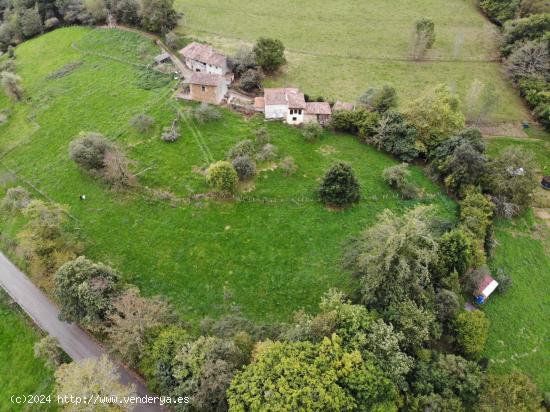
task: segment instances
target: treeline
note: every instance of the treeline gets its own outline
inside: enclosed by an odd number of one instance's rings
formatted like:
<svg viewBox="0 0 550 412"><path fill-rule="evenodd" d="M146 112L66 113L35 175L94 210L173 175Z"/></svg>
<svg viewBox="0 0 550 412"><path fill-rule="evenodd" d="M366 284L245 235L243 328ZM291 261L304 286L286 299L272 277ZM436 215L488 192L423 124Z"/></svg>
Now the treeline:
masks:
<svg viewBox="0 0 550 412"><path fill-rule="evenodd" d="M527 102L533 113L548 130L550 126L550 3L542 0L524 0L520 1L498 0L482 0L479 5L491 20L503 28L503 39L501 47L501 54L508 74Z"/></svg>
<svg viewBox="0 0 550 412"><path fill-rule="evenodd" d="M174 10L174 0L30 0L5 0L0 3L0 50L5 51L9 48L37 35L64 25L94 25L107 23L109 18L113 18L119 23L137 27L152 32L164 35L176 26L180 15Z"/></svg>

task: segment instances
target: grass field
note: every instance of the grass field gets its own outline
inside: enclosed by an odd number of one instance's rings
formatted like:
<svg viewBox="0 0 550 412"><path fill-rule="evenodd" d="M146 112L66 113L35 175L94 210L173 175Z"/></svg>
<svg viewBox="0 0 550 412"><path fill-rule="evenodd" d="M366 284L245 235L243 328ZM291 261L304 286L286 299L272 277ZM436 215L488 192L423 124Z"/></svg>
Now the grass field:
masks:
<svg viewBox="0 0 550 412"><path fill-rule="evenodd" d="M34 344L40 337L28 320L8 299L3 290L0 289L0 399L0 411L53 411L58 409L54 406L43 404L38 407L29 407L29 405L18 405L10 402L10 396L17 395L50 394L53 388L53 371L45 366L43 362L34 357Z"/></svg>
<svg viewBox="0 0 550 412"><path fill-rule="evenodd" d="M491 368L498 372L504 372L514 369L522 370L531 375L543 391L550 391L550 348L548 344L550 340L550 281L550 232L549 223L535 218L533 211L529 211L510 222L498 222L496 233L498 244L496 255L491 264L493 271L502 267L513 280L513 285L505 295L496 294L485 306L485 310L491 322L489 338L485 354L492 359ZM541 174L550 174L550 139L544 133L531 133L531 139L497 138L488 140L488 153L494 155L508 147L517 147L532 153L537 161ZM535 205L541 208L550 208L550 194L540 188L536 193Z"/></svg>
<svg viewBox="0 0 550 412"><path fill-rule="evenodd" d="M267 168L257 176L254 189L235 202L198 201L176 207L152 197L144 190L118 194L82 172L68 159L67 148L70 141L82 130L98 131L116 140L135 162L142 187L161 188L181 197L206 192L205 178L194 170L224 157L227 150L237 141L252 137L254 130L264 123L258 119L245 120L239 115L224 110L221 121L202 126L185 115L181 125L182 138L174 144L167 144L158 139L162 126L170 124L176 110L188 111L189 105L176 106L169 98L173 84L161 84L155 89L143 89L143 69L93 54L105 52L137 62L147 62L138 50L154 45L134 33L69 27L22 44L17 50L17 69L32 105L15 105L10 122L0 130L0 151L8 150L0 166L15 172L21 182L28 181L54 201L68 205L74 218L70 224L86 245L86 255L110 263L147 294L161 294L169 297L186 318L194 321L205 315L217 316L227 309L224 292L252 318L265 321L286 320L298 308L314 309L323 293L331 287L350 288L350 279L340 271L341 244L346 238L372 223L384 208L403 210L416 203L395 198L382 181L381 171L396 161L349 136L326 133L316 144L305 143L298 130L278 123L269 123L268 127L280 156L292 155L300 169L293 177L285 177L281 171ZM326 168L337 158L352 163L363 186L364 201L347 211L338 213L327 210L315 200L313 192ZM420 169L414 168L412 179L436 197L423 200L437 205L441 213L453 216L454 203L438 194L438 188L427 180ZM141 136L128 127L129 118L146 109L156 120L156 130ZM67 76L57 77L51 75L74 61L82 63ZM30 114L37 126L33 134L19 128ZM49 56L47 67L36 67L34 62ZM4 223L3 233L15 233L11 223ZM80 202L79 194L86 194L89 200Z"/></svg>
<svg viewBox="0 0 550 412"><path fill-rule="evenodd" d="M185 14L180 30L184 33L210 42L230 54L241 44L252 44L260 35L282 39L287 49L288 64L280 75L267 81L267 85L293 85L301 87L305 93L315 96L319 95L334 99L354 100L369 87L390 84L396 87L402 104L417 96L424 89L443 82L447 83L464 97L475 78L485 83L493 82L500 96L500 102L492 117L492 122L514 122L528 117L520 99L502 74L501 63L492 60L496 57L497 30L478 11L473 0L388 0L300 1L282 0L275 2L265 0L250 2L239 0L182 0L176 3ZM428 61L417 63L409 60L411 37L414 21L427 16L435 22L437 39L427 56Z"/></svg>

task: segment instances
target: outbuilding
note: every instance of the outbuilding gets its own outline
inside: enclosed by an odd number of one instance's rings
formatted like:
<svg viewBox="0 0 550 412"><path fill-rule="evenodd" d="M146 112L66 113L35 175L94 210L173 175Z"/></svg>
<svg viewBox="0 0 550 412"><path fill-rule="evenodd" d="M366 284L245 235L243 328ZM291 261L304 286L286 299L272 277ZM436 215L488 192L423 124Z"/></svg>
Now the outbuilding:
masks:
<svg viewBox="0 0 550 412"><path fill-rule="evenodd" d="M229 71L228 68L226 56L218 52L208 45L192 42L180 50L179 52L182 56L185 64L188 68L194 72L199 72L211 74L225 75Z"/></svg>
<svg viewBox="0 0 550 412"><path fill-rule="evenodd" d="M476 299L476 303L483 304L490 295L495 291L498 286L498 282L489 275L485 275L480 284L478 288L474 293Z"/></svg>
<svg viewBox="0 0 550 412"><path fill-rule="evenodd" d="M329 102L307 102L306 105L304 117L304 122L316 122L321 125L325 125L330 121L332 112Z"/></svg>
<svg viewBox="0 0 550 412"><path fill-rule="evenodd" d="M189 98L192 100L215 104L219 104L223 100L227 93L227 84L224 76L214 74L195 72L190 77L188 81L190 94Z"/></svg>

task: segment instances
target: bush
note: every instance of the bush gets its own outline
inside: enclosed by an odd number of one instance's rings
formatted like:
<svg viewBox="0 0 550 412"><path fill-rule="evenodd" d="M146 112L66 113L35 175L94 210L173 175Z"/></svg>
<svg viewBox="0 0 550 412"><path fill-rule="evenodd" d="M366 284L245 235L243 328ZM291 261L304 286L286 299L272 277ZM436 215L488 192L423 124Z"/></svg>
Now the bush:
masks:
<svg viewBox="0 0 550 412"><path fill-rule="evenodd" d="M237 173L239 180L244 181L249 179L253 177L256 173L256 165L254 161L250 157L246 156L240 156L233 159L232 163L233 167Z"/></svg>
<svg viewBox="0 0 550 412"><path fill-rule="evenodd" d="M60 23L59 19L55 17L53 17L46 19L44 22L44 28L47 30L52 30L58 27L59 27Z"/></svg>
<svg viewBox="0 0 550 412"><path fill-rule="evenodd" d="M509 289L512 285L513 282L511 277L508 275L506 273L502 268L499 268L496 273L495 278L495 279L498 283L497 291L502 294L505 294Z"/></svg>
<svg viewBox="0 0 550 412"><path fill-rule="evenodd" d="M233 167L232 164L226 161L218 161L210 166L207 171L206 178L209 185L222 194L230 194L235 191L238 177L237 173Z"/></svg>
<svg viewBox="0 0 550 412"><path fill-rule="evenodd" d="M320 137L323 131L322 127L316 122L308 122L302 126L302 134L305 140L309 142L313 142L314 141Z"/></svg>
<svg viewBox="0 0 550 412"><path fill-rule="evenodd" d="M283 172L285 176L289 176L293 174L297 171L298 168L295 162L293 157L289 156L287 156L279 163L279 167Z"/></svg>
<svg viewBox="0 0 550 412"><path fill-rule="evenodd" d="M333 128L355 134L357 134L360 138L365 139L375 134L378 126L379 116L377 112L370 112L364 108L358 108L354 111L342 110L338 110L333 113L331 124Z"/></svg>
<svg viewBox="0 0 550 412"><path fill-rule="evenodd" d="M360 201L360 187L354 172L350 165L342 162L338 162L329 169L325 175L319 189L319 194L321 201L328 205L343 207Z"/></svg>
<svg viewBox="0 0 550 412"><path fill-rule="evenodd" d="M423 58L427 50L431 49L434 43L436 38L435 33L435 25L433 21L426 18L418 20L415 24L415 31L413 41L411 56L413 60L419 60Z"/></svg>
<svg viewBox="0 0 550 412"><path fill-rule="evenodd" d="M264 145L263 145L259 151L256 155L256 159L261 162L271 160L277 157L278 152L278 148L275 145L268 143Z"/></svg>
<svg viewBox="0 0 550 412"><path fill-rule="evenodd" d="M60 318L70 322L77 322L95 331L102 326L113 309L113 302L120 292L121 286L121 279L119 273L113 269L101 263L95 263L81 256L76 259L64 264L55 274L55 294L59 301L61 308Z"/></svg>
<svg viewBox="0 0 550 412"><path fill-rule="evenodd" d="M367 140L376 147L394 155L403 161L409 162L415 159L419 156L419 151L416 145L417 137L417 131L415 127L408 122L402 114L393 111L389 111L384 114L379 123L373 136Z"/></svg>
<svg viewBox="0 0 550 412"><path fill-rule="evenodd" d="M249 139L245 139L237 143L229 150L227 154L227 158L232 160L238 157L244 156L253 157L255 150L253 142Z"/></svg>
<svg viewBox="0 0 550 412"><path fill-rule="evenodd" d="M456 319L456 328L457 342L463 354L473 358L477 358L483 350L487 339L488 334L489 322L484 313L479 310L474 310L470 311L464 311L459 314Z"/></svg>
<svg viewBox="0 0 550 412"><path fill-rule="evenodd" d="M5 211L12 212L21 210L25 208L30 204L31 200L30 195L27 190L21 187L8 188L5 196L0 204L0 208Z"/></svg>
<svg viewBox="0 0 550 412"><path fill-rule="evenodd" d="M49 335L44 337L39 341L35 343L34 348L34 353L36 358L41 358L45 361L48 366L52 368L57 368L61 364L67 361L67 357L60 347L57 339Z"/></svg>
<svg viewBox="0 0 550 412"><path fill-rule="evenodd" d="M240 46L234 55L230 57L231 63L232 61L233 71L236 75L240 76L244 73L249 69L255 68L256 64L256 57L254 52L251 48L244 46Z"/></svg>
<svg viewBox="0 0 550 412"><path fill-rule="evenodd" d="M444 234L438 241L438 260L437 269L434 274L436 278L442 279L448 276L455 270L461 277L473 265L473 246L470 238L462 229L454 229Z"/></svg>
<svg viewBox="0 0 550 412"><path fill-rule="evenodd" d="M14 101L20 101L23 97L23 90L20 84L21 80L20 76L8 71L4 71L0 73L0 82L4 91L6 95Z"/></svg>
<svg viewBox="0 0 550 412"><path fill-rule="evenodd" d="M255 130L254 134L255 136L255 141L258 146L262 146L271 142L271 137L266 127L260 127L259 129Z"/></svg>
<svg viewBox="0 0 550 412"><path fill-rule="evenodd" d="M256 63L264 69L265 71L272 72L278 69L282 65L286 63L284 52L285 48L283 44L280 40L261 37L256 41L253 49L256 59Z"/></svg>
<svg viewBox="0 0 550 412"><path fill-rule="evenodd" d="M69 146L69 157L81 167L89 171L101 171L105 166L105 156L107 152L115 150L113 143L100 134L91 132L81 132L78 139L72 141Z"/></svg>
<svg viewBox="0 0 550 412"><path fill-rule="evenodd" d="M129 124L140 133L144 133L150 130L152 127L155 121L153 117L143 114L138 114L130 119Z"/></svg>
<svg viewBox="0 0 550 412"><path fill-rule="evenodd" d="M175 121L171 127L165 127L163 128L163 132L161 136L161 139L166 142L173 142L177 141L180 137L180 133L177 126Z"/></svg>
<svg viewBox="0 0 550 412"><path fill-rule="evenodd" d="M359 98L359 102L366 105L368 107L373 110L383 113L397 106L397 94L395 88L391 86L386 85L380 88L370 88Z"/></svg>
<svg viewBox="0 0 550 412"><path fill-rule="evenodd" d="M406 163L401 164L385 168L382 174L383 180L388 184L394 189L400 190L404 187L406 183L406 179L410 176L410 171Z"/></svg>
<svg viewBox="0 0 550 412"><path fill-rule="evenodd" d="M124 154L118 150L107 151L105 155L104 162L103 176L106 181L112 185L119 188L133 186L135 185L137 181L136 177L129 169L129 165L130 161L126 158Z"/></svg>
<svg viewBox="0 0 550 412"><path fill-rule="evenodd" d="M193 115L198 122L202 123L206 123L214 121L220 120L222 116L220 111L215 107L206 103L202 103L197 107L193 111Z"/></svg>

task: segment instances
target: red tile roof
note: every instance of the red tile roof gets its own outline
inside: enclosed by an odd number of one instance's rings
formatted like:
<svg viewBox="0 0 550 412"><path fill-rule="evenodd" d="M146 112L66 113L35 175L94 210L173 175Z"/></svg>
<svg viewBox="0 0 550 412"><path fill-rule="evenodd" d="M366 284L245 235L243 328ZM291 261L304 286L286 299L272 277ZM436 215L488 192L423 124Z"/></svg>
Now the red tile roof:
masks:
<svg viewBox="0 0 550 412"><path fill-rule="evenodd" d="M211 46L194 42L192 42L179 51L182 56L207 64L219 67L223 67L226 63L226 56L214 50Z"/></svg>
<svg viewBox="0 0 550 412"><path fill-rule="evenodd" d="M265 105L286 105L290 108L295 108L302 109L306 108L304 94L300 92L295 88L269 88L264 90L264 97Z"/></svg>

